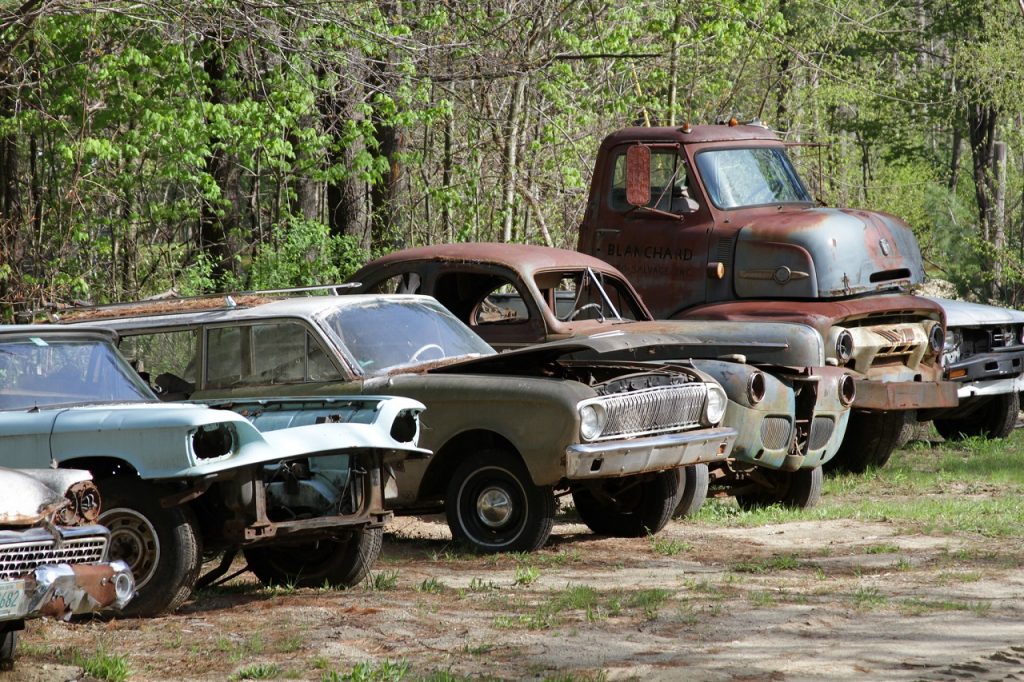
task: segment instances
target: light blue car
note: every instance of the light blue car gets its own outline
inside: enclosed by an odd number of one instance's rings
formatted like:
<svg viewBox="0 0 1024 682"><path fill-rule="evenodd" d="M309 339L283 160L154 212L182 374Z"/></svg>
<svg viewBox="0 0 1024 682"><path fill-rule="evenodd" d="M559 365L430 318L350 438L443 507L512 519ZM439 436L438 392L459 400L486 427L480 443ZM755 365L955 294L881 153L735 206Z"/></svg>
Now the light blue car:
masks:
<svg viewBox="0 0 1024 682"><path fill-rule="evenodd" d="M260 403L265 411L275 411L290 427L264 433L231 409L159 402L143 378L116 352L113 333L102 329L0 326L0 465L15 468L73 468L91 471L104 500L100 522L110 529L110 557L125 561L134 573L139 593L124 611L132 615L154 615L180 606L196 586L204 552L224 552L222 567L201 580L207 583L225 573L237 551L244 551L250 569L265 583L349 586L360 582L379 553L383 525L389 517L384 498L394 493L390 465L429 453L417 447L421 403L411 399L356 396L342 400L267 400Z"/></svg>

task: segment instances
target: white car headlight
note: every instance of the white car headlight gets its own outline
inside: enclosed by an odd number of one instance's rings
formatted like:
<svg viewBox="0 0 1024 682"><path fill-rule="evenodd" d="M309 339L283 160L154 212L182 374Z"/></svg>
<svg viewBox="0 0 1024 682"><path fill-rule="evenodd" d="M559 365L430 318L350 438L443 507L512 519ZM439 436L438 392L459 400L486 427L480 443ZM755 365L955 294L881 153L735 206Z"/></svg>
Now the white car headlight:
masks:
<svg viewBox="0 0 1024 682"><path fill-rule="evenodd" d="M579 411L581 423L580 428L581 437L585 440L590 441L600 437L603 432L606 422L606 413L603 405L599 403L588 403L580 406Z"/></svg>
<svg viewBox="0 0 1024 682"><path fill-rule="evenodd" d="M706 426L712 426L718 424L724 417L728 402L727 396L724 390L718 384L707 384L708 388L708 394L704 414L704 421Z"/></svg>

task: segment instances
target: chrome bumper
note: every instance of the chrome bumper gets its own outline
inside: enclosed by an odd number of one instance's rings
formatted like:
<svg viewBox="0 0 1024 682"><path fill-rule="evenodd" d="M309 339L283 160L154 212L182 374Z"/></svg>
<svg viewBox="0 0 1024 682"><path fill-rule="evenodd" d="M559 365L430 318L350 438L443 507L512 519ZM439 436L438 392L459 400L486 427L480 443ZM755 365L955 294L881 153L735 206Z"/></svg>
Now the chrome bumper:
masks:
<svg viewBox="0 0 1024 682"><path fill-rule="evenodd" d="M728 426L696 430L689 432L641 438L635 440L588 444L576 444L566 447L566 476L572 480L619 477L633 474L663 470L691 464L722 461L728 457L737 436L737 430Z"/></svg>
<svg viewBox="0 0 1024 682"><path fill-rule="evenodd" d="M117 561L77 564L58 563L38 566L22 578L0 582L0 620L10 620L49 617L69 620L71 616L92 613L108 609L122 609L135 594L135 583L133 575L125 562Z"/></svg>

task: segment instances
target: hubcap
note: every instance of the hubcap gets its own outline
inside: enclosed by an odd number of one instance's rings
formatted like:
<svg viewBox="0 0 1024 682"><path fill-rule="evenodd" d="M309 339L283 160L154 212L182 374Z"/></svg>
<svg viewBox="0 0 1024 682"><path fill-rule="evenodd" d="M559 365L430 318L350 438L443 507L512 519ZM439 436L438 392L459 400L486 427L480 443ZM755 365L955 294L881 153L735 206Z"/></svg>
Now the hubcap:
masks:
<svg viewBox="0 0 1024 682"><path fill-rule="evenodd" d="M477 515L481 522L490 528L496 528L505 524L513 513L512 501L507 491L497 487L489 487L481 492L477 501Z"/></svg>
<svg viewBox="0 0 1024 682"><path fill-rule="evenodd" d="M121 508L112 510L101 515L99 521L110 529L110 544L109 555L111 559L119 559L127 563L135 577L137 589L143 587L152 577L156 569L160 554L160 545L155 529L146 517L131 509Z"/></svg>

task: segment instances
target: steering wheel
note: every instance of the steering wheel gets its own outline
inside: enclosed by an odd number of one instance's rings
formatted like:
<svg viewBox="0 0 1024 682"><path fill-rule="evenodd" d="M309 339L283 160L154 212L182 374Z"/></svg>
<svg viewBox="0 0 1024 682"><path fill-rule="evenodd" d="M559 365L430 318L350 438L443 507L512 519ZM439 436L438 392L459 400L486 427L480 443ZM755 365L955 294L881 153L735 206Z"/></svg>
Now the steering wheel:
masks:
<svg viewBox="0 0 1024 682"><path fill-rule="evenodd" d="M601 321L605 320L600 304L591 302L575 309L567 317L563 318L563 321L572 321L580 314L589 309L597 309Z"/></svg>
<svg viewBox="0 0 1024 682"><path fill-rule="evenodd" d="M435 343L430 343L422 346L410 356L410 362L414 362L419 361L420 357L419 356L427 351L434 350L440 353L440 359L447 358L446 354L443 348L439 345Z"/></svg>

